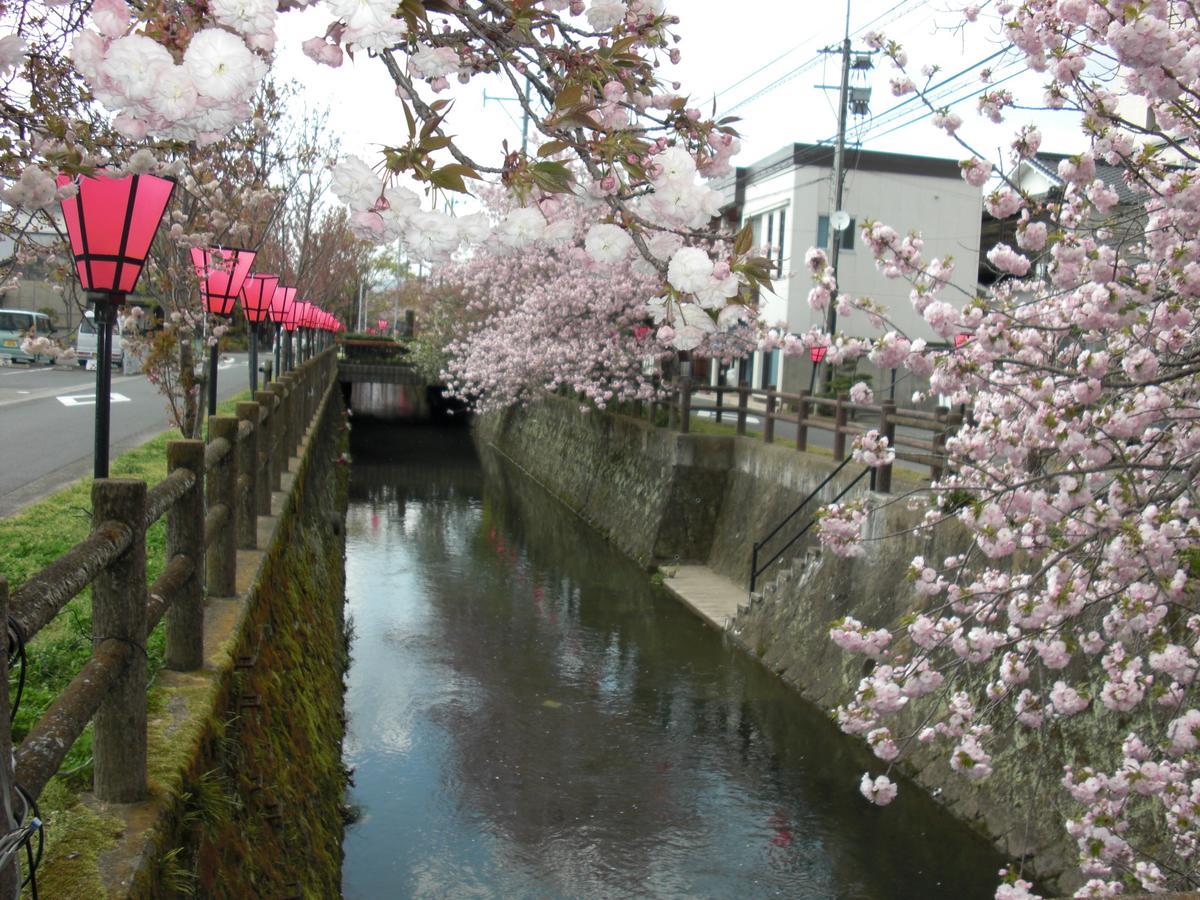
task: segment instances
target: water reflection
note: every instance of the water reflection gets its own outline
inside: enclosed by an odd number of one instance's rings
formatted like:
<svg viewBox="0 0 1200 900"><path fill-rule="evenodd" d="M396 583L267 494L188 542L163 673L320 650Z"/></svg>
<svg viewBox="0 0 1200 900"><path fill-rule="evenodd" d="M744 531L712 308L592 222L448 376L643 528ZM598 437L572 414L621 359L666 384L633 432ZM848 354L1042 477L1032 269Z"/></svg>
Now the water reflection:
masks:
<svg viewBox="0 0 1200 900"><path fill-rule="evenodd" d="M981 897L988 896L997 863L990 852L910 791L887 810L872 809L857 794L853 777L867 762L828 722L668 598L656 594L646 576L527 478L496 458L476 460L464 432L412 428L368 430L356 427L348 555L348 593L356 631L346 761L357 770L352 799L366 814L346 837L345 894L354 898L409 897Z"/></svg>

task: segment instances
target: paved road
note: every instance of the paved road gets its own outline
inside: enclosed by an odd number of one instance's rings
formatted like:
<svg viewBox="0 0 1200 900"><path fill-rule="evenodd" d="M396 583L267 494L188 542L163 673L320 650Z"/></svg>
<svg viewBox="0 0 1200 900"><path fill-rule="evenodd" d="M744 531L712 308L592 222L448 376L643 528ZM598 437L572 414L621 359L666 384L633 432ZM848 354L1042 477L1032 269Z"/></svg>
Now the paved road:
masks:
<svg viewBox="0 0 1200 900"><path fill-rule="evenodd" d="M0 368L0 516L7 516L52 491L91 472L94 422L95 374L76 367L20 367ZM124 376L114 371L112 382L111 423L111 456L139 445L170 426L163 396L140 375ZM218 396L225 398L249 387L246 354L223 355L218 382Z"/></svg>

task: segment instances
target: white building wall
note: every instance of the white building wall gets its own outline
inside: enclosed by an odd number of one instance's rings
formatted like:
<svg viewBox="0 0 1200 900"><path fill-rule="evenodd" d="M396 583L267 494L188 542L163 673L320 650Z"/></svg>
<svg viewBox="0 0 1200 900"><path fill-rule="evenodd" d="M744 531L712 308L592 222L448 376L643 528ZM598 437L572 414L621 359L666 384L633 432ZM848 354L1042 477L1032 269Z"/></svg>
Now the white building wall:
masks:
<svg viewBox="0 0 1200 900"><path fill-rule="evenodd" d="M940 340L912 307L908 281L883 277L858 232L867 219L889 224L901 235L915 229L923 234L926 258L952 256L957 267L943 298L962 306L976 291L983 193L960 178L902 174L853 169L854 155L850 152L843 207L855 221L854 250L842 250L839 262L841 288L855 296L867 296L887 307L893 326L911 337ZM787 212L783 276L775 280L775 292L762 292L759 312L767 326L783 322L789 332L802 332L824 323L824 317L810 309L806 298L812 285L803 258L817 240L819 215L829 215L832 198L832 169L810 166L789 169L747 186L743 203L743 223L785 205ZM784 359L777 380L782 389L793 390L808 386L812 366L808 359ZM862 338L878 334L861 313L839 318L838 331ZM762 368L761 354L755 354L754 384L760 383ZM874 372L874 384L882 387L890 376Z"/></svg>
<svg viewBox="0 0 1200 900"><path fill-rule="evenodd" d="M769 326L779 323L787 323L790 303L788 289L790 278L796 262L791 253L795 245L793 222L795 206L792 197L794 173L789 170L747 187L743 210L743 224L760 215L782 208L786 208L785 235L783 242L783 276L773 280L775 292L764 291L760 294L759 317Z"/></svg>
<svg viewBox="0 0 1200 900"><path fill-rule="evenodd" d="M918 230L923 238L926 259L952 255L956 266L950 285L941 296L958 307L976 294L982 203L982 191L959 179L851 170L847 176L843 207L854 220L857 233L867 219L890 225L901 235ZM884 306L894 327L912 338L940 340L911 306L909 283L903 279L888 279L879 271L869 250L856 232L852 250L842 250L839 262L840 289L854 296L867 296ZM813 187L805 200L816 205L806 219L798 218L794 235L799 244L791 253L801 259L816 240L818 215L829 215L830 192ZM824 316L809 309L807 298L810 282L797 279L789 296L789 323L793 331L803 331L822 322ZM877 334L864 315L858 313L838 319L839 331L863 338ZM796 173L798 182L811 181L823 172L809 167Z"/></svg>

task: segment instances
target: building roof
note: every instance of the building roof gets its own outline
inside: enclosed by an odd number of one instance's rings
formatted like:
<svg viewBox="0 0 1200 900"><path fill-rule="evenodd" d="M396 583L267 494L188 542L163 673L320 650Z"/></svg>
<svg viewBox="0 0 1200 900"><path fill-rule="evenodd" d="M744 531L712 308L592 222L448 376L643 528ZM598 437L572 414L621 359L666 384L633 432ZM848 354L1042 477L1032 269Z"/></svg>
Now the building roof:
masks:
<svg viewBox="0 0 1200 900"><path fill-rule="evenodd" d="M1095 160L1096 177L1117 192L1119 204L1138 203L1143 193L1131 187L1126 177L1126 169L1122 166L1111 165L1101 160ZM1025 159L1021 162L1036 171L1057 187L1065 187L1066 181L1058 175L1058 164L1063 160L1072 158L1071 154L1040 152L1032 157Z"/></svg>
<svg viewBox="0 0 1200 900"><path fill-rule="evenodd" d="M793 143L747 167L738 167L733 174L715 185L715 189L723 194L723 206L740 205L746 187L784 172L805 167L833 169L835 148L828 144ZM960 178L960 166L956 160L869 150L847 146L847 168L855 170L911 175Z"/></svg>

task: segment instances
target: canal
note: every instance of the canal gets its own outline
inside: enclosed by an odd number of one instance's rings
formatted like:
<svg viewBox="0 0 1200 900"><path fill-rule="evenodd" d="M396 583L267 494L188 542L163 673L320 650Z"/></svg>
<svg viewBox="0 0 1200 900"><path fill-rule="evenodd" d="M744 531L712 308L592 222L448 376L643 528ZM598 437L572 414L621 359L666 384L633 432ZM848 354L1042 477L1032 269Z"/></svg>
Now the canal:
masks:
<svg viewBox="0 0 1200 900"><path fill-rule="evenodd" d="M649 577L506 461L477 457L466 430L355 424L347 554L348 613L353 629L345 758L355 777L349 799L359 815L345 839L344 896L351 898L623 898L627 897L990 898L1000 862L991 850L911 788L887 809L872 808L856 791L860 772L881 767L823 716L653 585Z"/></svg>

